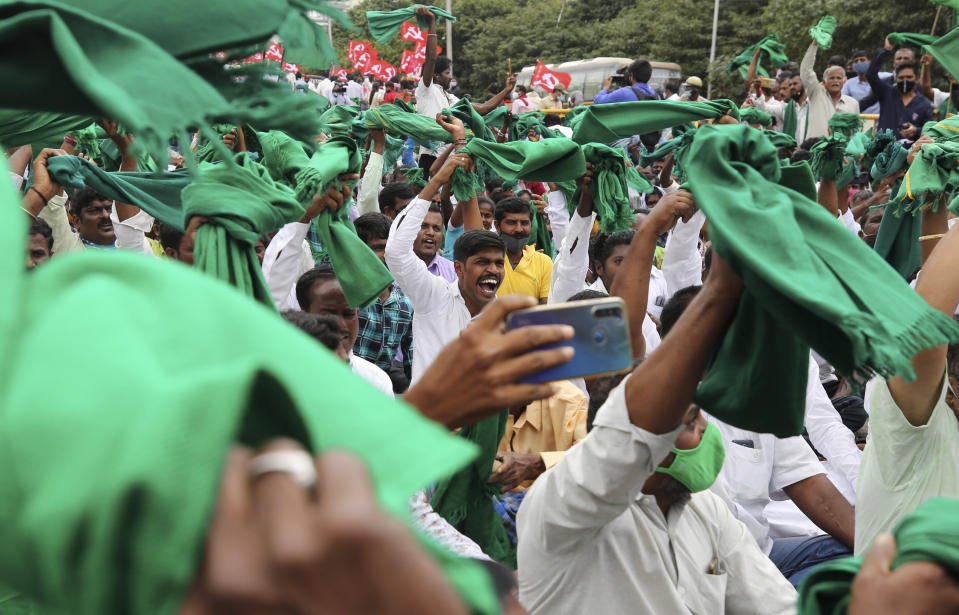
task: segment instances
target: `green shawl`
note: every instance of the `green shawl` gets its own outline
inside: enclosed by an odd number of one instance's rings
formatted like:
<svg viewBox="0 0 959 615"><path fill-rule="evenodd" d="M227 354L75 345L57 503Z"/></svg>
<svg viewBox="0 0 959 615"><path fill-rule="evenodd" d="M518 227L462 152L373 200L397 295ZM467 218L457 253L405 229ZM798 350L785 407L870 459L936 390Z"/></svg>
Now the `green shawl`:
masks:
<svg viewBox="0 0 959 615"><path fill-rule="evenodd" d="M587 144L581 147L586 161L593 165L594 180L589 184L589 190L593 200L593 207L602 233L609 234L628 229L635 221L635 215L630 207L627 183L627 161L623 150L600 144ZM579 192L567 203L571 214L579 201Z"/></svg>
<svg viewBox="0 0 959 615"><path fill-rule="evenodd" d="M700 127L685 159L691 189L708 220L713 247L742 279L746 288L736 313L695 396L698 404L723 420L744 429L772 433L780 437L799 435L804 425L806 378L810 345L841 373L867 381L874 373L888 379L897 373L907 379L915 378L910 359L919 350L959 339L959 325L933 308L906 285L902 278L822 207L797 192L779 185L781 170L774 147L759 131L740 124Z"/></svg>
<svg viewBox="0 0 959 615"><path fill-rule="evenodd" d="M319 120L319 131L330 136L349 136L351 129L351 124L360 112L357 107L345 105L334 105L321 114Z"/></svg>
<svg viewBox="0 0 959 615"><path fill-rule="evenodd" d="M347 365L276 315L193 269L120 251L85 250L54 259L27 275L23 266L27 219L17 208L19 201L9 183L0 186L0 246L9 253L0 263L5 299L0 305L0 337L4 350L0 373L0 573L4 586L43 606L45 612L84 614L176 615L199 569L226 456L233 443L256 447L272 437L289 436L313 452L339 448L352 451L365 461L380 503L393 515L408 520L408 499L417 490L459 470L475 456L475 447L455 438L405 404L387 398L352 373ZM452 556L422 537L474 612L495 614L501 610L487 573L470 561ZM83 351L83 358L61 351L66 340ZM119 384L104 396L103 373ZM81 312L85 325L75 326Z"/></svg>
<svg viewBox="0 0 959 615"><path fill-rule="evenodd" d="M643 134L698 120L717 118L729 114L738 120L739 108L730 101L721 99L705 102L675 101L663 101L655 100L591 105L572 120L570 126L574 128L573 140L580 144L593 143L611 143L619 139L638 134Z"/></svg>
<svg viewBox="0 0 959 615"><path fill-rule="evenodd" d="M783 133L794 137L798 144L799 140L796 136L796 133L798 124L796 107L796 103L794 100L790 99L786 106L784 113L783 126Z"/></svg>
<svg viewBox="0 0 959 615"><path fill-rule="evenodd" d="M85 160L75 156L57 156L48 158L47 168L52 179L60 185L69 188L89 187L106 198L139 207L160 221L181 231L185 229L181 192L194 178L188 171L167 172L162 174L139 172L107 172Z"/></svg>
<svg viewBox="0 0 959 615"><path fill-rule="evenodd" d="M915 33L897 32L888 34L886 37L892 45L902 47L921 48L932 43L937 40L937 36Z"/></svg>
<svg viewBox="0 0 959 615"><path fill-rule="evenodd" d="M954 192L959 186L959 168L957 168L957 155L959 155L959 115L936 123L928 123L922 134L933 138L933 143L924 144L908 169L899 192L893 200L903 212L909 213L930 205L935 209L941 194Z"/></svg>
<svg viewBox="0 0 959 615"><path fill-rule="evenodd" d="M959 28L952 28L948 33L929 44L924 45L923 50L932 55L948 73L954 76L959 75Z"/></svg>
<svg viewBox="0 0 959 615"><path fill-rule="evenodd" d="M488 483L500 440L504 435L509 413L505 411L460 430L459 437L478 446L481 453L472 462L451 477L439 483L431 498L431 503L435 511L459 531L475 541L486 554L512 569L516 569L516 549L509 541L502 519L496 511L491 498L500 492L500 485Z"/></svg>
<svg viewBox="0 0 959 615"><path fill-rule="evenodd" d="M811 156L810 165L816 176L828 181L838 181L843 174L845 163L845 151L849 138L841 132L835 132L820 139L810 150Z"/></svg>
<svg viewBox="0 0 959 615"><path fill-rule="evenodd" d="M882 217L874 248L877 254L885 260L904 278L910 276L920 265L921 257L918 239L921 227L921 217L917 215L903 215L887 202L888 213ZM905 168L908 154L908 149L893 139L891 131L876 138L870 147L877 146L885 141L887 147L876 156L871 169L871 177L875 180L881 180ZM892 194L898 194L902 181L900 177L892 187Z"/></svg>
<svg viewBox="0 0 959 615"><path fill-rule="evenodd" d="M452 137L450 133L436 122L435 118L430 118L419 114L411 110L408 106L395 104L386 104L366 110L363 117L363 125L369 129L380 128L397 137L411 137L420 145L435 148L438 141L448 143L452 141ZM468 136L472 136L472 131L467 131Z"/></svg>
<svg viewBox="0 0 959 615"><path fill-rule="evenodd" d="M233 164L223 163L200 166L199 177L182 190L183 211L186 224L194 216L208 217L211 221L200 226L196 232L194 263L198 269L232 285L265 305L275 308L275 303L263 275L253 246L261 234L278 229L286 223L300 219L306 211L296 199L293 190L272 180L265 168L254 162L243 152L233 157Z"/></svg>
<svg viewBox="0 0 959 615"><path fill-rule="evenodd" d="M0 109L0 143L5 149L29 144L34 145L34 154L38 154L43 147L57 148L61 146L64 135L73 131L81 129L89 125L93 120L89 117L47 112L17 110L12 109Z"/></svg>
<svg viewBox="0 0 959 615"><path fill-rule="evenodd" d="M507 180L521 179L526 181L543 182L573 180L583 175L586 171L584 155L579 146L569 138L542 139L536 142L522 141L502 143L473 139L459 150L488 165L494 174Z"/></svg>
<svg viewBox="0 0 959 615"><path fill-rule="evenodd" d="M416 9L424 5L415 4L411 6L391 11L367 11L366 15L370 32L374 40L379 43L385 43L392 39L399 31L404 21L415 20L421 30L427 29L429 25L428 20L415 14ZM437 19L446 19L454 23L458 20L450 13L436 6L427 6Z"/></svg>
<svg viewBox="0 0 959 615"><path fill-rule="evenodd" d="M829 120L828 125L834 134L838 132L850 137L862 129L863 122L859 114L849 113L835 113Z"/></svg>
<svg viewBox="0 0 959 615"><path fill-rule="evenodd" d="M941 497L929 500L898 522L893 530L896 544L896 554L891 566L892 571L909 562L922 561L937 563L953 576L959 573L959 500ZM858 556L829 561L815 568L800 584L797 612L801 615L845 615L850 604L852 583L862 564L864 556Z"/></svg>
<svg viewBox="0 0 959 615"><path fill-rule="evenodd" d="M778 34L773 33L767 35L762 39L739 54L727 67L727 72L732 73L737 69L744 80L748 73L748 69L757 48L760 48L760 56L757 62L756 71L757 76L768 77L768 72L762 67L764 63L776 68L783 66L789 61L785 53L785 45L779 41Z"/></svg>
<svg viewBox="0 0 959 615"><path fill-rule="evenodd" d="M754 107L746 107L740 109L740 121L750 125L759 125L765 127L770 127L773 123L773 119L771 115Z"/></svg>
<svg viewBox="0 0 959 615"><path fill-rule="evenodd" d="M832 37L837 27L837 20L833 17L828 15L821 18L817 25L810 28L809 33L810 37L813 38L821 49L828 50L831 46L833 41Z"/></svg>

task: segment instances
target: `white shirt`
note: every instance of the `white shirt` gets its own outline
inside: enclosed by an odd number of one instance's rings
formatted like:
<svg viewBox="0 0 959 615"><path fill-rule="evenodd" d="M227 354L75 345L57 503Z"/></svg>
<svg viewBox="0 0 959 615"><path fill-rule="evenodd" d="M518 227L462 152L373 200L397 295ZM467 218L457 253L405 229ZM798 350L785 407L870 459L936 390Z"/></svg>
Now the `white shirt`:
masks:
<svg viewBox="0 0 959 615"><path fill-rule="evenodd" d="M420 490L410 499L409 504L411 516L418 527L423 531L428 534L439 544L460 557L489 560L490 559L475 542L458 531L433 509L424 491Z"/></svg>
<svg viewBox="0 0 959 615"><path fill-rule="evenodd" d="M115 244L117 248L146 255L155 258L156 256L145 234L153 229L154 218L144 210L140 209L137 214L123 221L118 219L115 202L111 211L111 219L113 223L116 240Z"/></svg>
<svg viewBox="0 0 959 615"><path fill-rule="evenodd" d="M347 98L351 99L356 98L363 99L364 90L362 85L350 79L346 84L346 91L345 91Z"/></svg>
<svg viewBox="0 0 959 615"><path fill-rule="evenodd" d="M373 387L388 397L394 398L394 394L392 382L386 372L376 365L364 359L353 354L352 350L348 354L351 369L355 375L360 377Z"/></svg>
<svg viewBox="0 0 959 615"><path fill-rule="evenodd" d="M445 345L457 337L473 318L460 292L458 281L452 283L428 272L426 263L413 253L413 244L428 210L430 202L416 197L396 218L392 225L385 252L387 265L400 287L408 295L413 307L413 360L411 381L416 382L437 356Z"/></svg>
<svg viewBox="0 0 959 615"><path fill-rule="evenodd" d="M317 93L327 98L331 98L332 91L334 84L332 80L328 78L325 78L319 82L316 89Z"/></svg>
<svg viewBox="0 0 959 615"><path fill-rule="evenodd" d="M771 434L763 434L733 427L709 415L708 419L719 428L727 452L720 475L710 489L726 503L734 516L744 523L764 553L768 554L772 547L772 540L769 535L769 525L764 512L770 501L789 499L783 489L802 480L826 472L803 437L778 438Z"/></svg>
<svg viewBox="0 0 959 615"><path fill-rule="evenodd" d="M777 100L773 97L766 98L761 96L752 96L756 108L769 114L773 117L773 129L781 132L783 128L784 115L788 102ZM789 135L794 137L796 135Z"/></svg>
<svg viewBox="0 0 959 615"><path fill-rule="evenodd" d="M807 95L806 118L809 127L805 129L805 138L822 137L828 135L828 121L835 113L859 113L859 102L850 95L840 94L839 100L834 103L831 96L814 71L814 65L818 46L814 41L805 52L800 68L800 77Z"/></svg>
<svg viewBox="0 0 959 615"><path fill-rule="evenodd" d="M654 497L640 493L645 482L673 446L680 429L657 436L630 423L624 390L628 377L612 393L597 414L591 433L568 451L563 460L538 478L528 492L517 516L520 602L534 615L657 613L667 614L704 613L795 613L796 592L720 499L708 491L693 494L688 501L675 504L664 519ZM707 573L710 567L720 573Z"/></svg>
<svg viewBox="0 0 959 615"><path fill-rule="evenodd" d="M450 107L460 99L446 91L433 80L429 87L425 86L422 78L418 81L415 93L417 113L432 119L444 108ZM436 151L421 146L420 150L420 154L436 155Z"/></svg>
<svg viewBox="0 0 959 615"><path fill-rule="evenodd" d="M359 215L375 212L379 212L378 198L384 170L384 160L381 154L371 151L367 163L365 172L360 185L359 196L357 202Z"/></svg>
<svg viewBox="0 0 959 615"><path fill-rule="evenodd" d="M699 236L706 219L702 210L698 210L687 223L679 220L673 230L669 233L664 250L663 263L663 272L669 297L685 287L702 285L702 257L698 249Z"/></svg>
<svg viewBox="0 0 959 615"><path fill-rule="evenodd" d="M928 500L937 497L959 498L959 420L945 401L947 389L944 378L936 405L928 422L920 427L908 422L893 399L886 382L880 378L873 380L871 394L867 402L870 418L870 430L861 465L855 526L855 555L859 555L869 548L879 533L892 530L896 522Z"/></svg>
<svg viewBox="0 0 959 615"><path fill-rule="evenodd" d="M309 227L308 223L292 222L283 226L277 233L266 248L262 264L262 270L264 277L278 310L301 310L295 291L296 283L301 276L315 266L311 251L305 240Z"/></svg>

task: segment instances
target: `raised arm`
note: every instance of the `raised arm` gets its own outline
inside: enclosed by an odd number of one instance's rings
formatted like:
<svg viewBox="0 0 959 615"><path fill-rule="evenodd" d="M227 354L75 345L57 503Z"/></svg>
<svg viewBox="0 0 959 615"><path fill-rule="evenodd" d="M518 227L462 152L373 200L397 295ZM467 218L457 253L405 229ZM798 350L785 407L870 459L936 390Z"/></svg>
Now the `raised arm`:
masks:
<svg viewBox="0 0 959 615"><path fill-rule="evenodd" d="M921 92L931 103L935 100L935 95L931 81L931 70L932 56L928 53L922 55L920 59L921 69L921 80L920 84Z"/></svg>
<svg viewBox="0 0 959 615"><path fill-rule="evenodd" d="M516 84L516 74L508 75L506 87L489 100L482 103L473 103L474 108L482 117L495 109L509 96Z"/></svg>
<svg viewBox="0 0 959 615"><path fill-rule="evenodd" d="M358 211L360 215L373 212L379 212L378 199L378 190L382 180L384 169L383 153L386 141L386 135L382 129L373 129L371 132L372 148L362 180L362 186L358 201Z"/></svg>
<svg viewBox="0 0 959 615"><path fill-rule="evenodd" d="M884 44L884 48L877 54L871 62L866 74L867 79L874 95L880 102L884 99L886 91L892 88L883 82L879 77L879 70L892 50L892 44L886 39ZM861 107L865 107L865 103L861 103Z"/></svg>
<svg viewBox="0 0 959 615"><path fill-rule="evenodd" d="M547 303L559 303L564 302L584 288L586 273L590 263L588 257L590 234L595 218L592 196L588 188L593 179L592 165L587 162L587 172L576 181L581 196L576 210L570 219L566 234L557 253L552 272L550 291Z"/></svg>
<svg viewBox="0 0 959 615"><path fill-rule="evenodd" d="M424 86L428 87L432 84L437 54L437 46L436 23L435 16L426 6L421 6L416 9L416 15L428 19L428 30L426 50L426 55L422 70L422 79Z"/></svg>
<svg viewBox="0 0 959 615"><path fill-rule="evenodd" d="M662 198L643 223L635 234L610 290L610 295L622 297L627 305L629 327L632 345L633 357L638 358L645 356L646 348L643 326L647 310L650 274L654 259L658 236L672 228L680 218L687 222L697 209L691 193L680 190L668 194Z"/></svg>
<svg viewBox="0 0 959 615"><path fill-rule="evenodd" d="M816 41L812 41L802 59L800 66L800 77L806 92L807 98L812 97L819 84L819 80L815 72L814 66L818 49L818 45Z"/></svg>
<svg viewBox="0 0 959 615"><path fill-rule="evenodd" d="M911 361L917 377L914 382L907 382L899 376L889 380L889 388L893 398L907 420L913 425L919 426L927 423L937 402L946 366L947 345L941 345L918 352ZM959 299L959 276L955 276L959 268L959 226L954 226L939 243L925 264L918 279L916 290L930 306L950 316L954 315ZM940 204L940 212L945 209Z"/></svg>
<svg viewBox="0 0 959 615"><path fill-rule="evenodd" d="M702 257L698 248L698 241L701 230L705 222L705 213L697 212L686 222L680 221L669 235L665 244L662 266L662 271L667 284L667 291L669 298L678 291L689 286L698 286L702 284L702 274L703 266Z"/></svg>
<svg viewBox="0 0 959 615"><path fill-rule="evenodd" d="M748 69L745 79L747 86L751 86L756 78L756 71L759 57L761 53L761 48L757 46L754 54Z"/></svg>

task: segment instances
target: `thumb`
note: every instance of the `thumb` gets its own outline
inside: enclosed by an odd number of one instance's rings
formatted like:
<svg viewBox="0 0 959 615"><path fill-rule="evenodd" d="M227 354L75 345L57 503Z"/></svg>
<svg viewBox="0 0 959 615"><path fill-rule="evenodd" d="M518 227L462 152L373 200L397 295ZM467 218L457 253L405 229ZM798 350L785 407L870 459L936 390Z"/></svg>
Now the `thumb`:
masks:
<svg viewBox="0 0 959 615"><path fill-rule="evenodd" d="M897 546L894 538L891 533L886 532L879 535L874 542L872 547L864 558L860 571L862 573L866 573L878 576L884 576L890 573L891 566L895 556Z"/></svg>

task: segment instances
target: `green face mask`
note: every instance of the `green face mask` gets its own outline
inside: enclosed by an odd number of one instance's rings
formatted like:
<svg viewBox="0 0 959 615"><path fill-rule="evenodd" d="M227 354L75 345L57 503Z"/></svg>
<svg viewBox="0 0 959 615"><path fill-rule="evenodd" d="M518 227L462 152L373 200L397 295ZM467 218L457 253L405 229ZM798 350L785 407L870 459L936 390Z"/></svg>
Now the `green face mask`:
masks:
<svg viewBox="0 0 959 615"><path fill-rule="evenodd" d="M655 472L660 472L671 476L688 488L693 493L706 490L713 484L721 469L725 458L725 449L719 429L713 423L709 422L703 434L699 445L692 449L680 449L674 448L675 459L669 467L657 467Z"/></svg>

